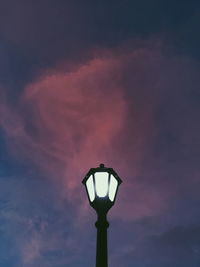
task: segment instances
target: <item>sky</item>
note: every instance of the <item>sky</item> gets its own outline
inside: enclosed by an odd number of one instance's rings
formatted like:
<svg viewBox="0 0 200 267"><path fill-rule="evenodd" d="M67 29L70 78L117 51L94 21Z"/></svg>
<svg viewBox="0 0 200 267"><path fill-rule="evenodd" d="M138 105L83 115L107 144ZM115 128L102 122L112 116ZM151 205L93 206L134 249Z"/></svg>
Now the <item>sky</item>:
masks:
<svg viewBox="0 0 200 267"><path fill-rule="evenodd" d="M125 0L83 0L69 1L59 0L0 0L0 267L72 267L95 266L96 245L95 212L89 205L84 186L80 183L89 169L103 163L107 166L114 168L123 181L119 189L116 202L108 215L109 224L108 237L109 267L200 267L200 128L199 120L200 112L200 5L199 1Z"/></svg>

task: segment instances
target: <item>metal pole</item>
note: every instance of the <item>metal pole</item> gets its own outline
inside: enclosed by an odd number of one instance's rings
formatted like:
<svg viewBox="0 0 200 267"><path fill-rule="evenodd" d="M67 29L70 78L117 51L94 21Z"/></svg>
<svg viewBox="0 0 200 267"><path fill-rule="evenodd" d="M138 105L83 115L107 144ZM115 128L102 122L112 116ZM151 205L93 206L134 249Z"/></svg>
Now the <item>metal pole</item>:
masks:
<svg viewBox="0 0 200 267"><path fill-rule="evenodd" d="M96 267L108 267L107 244L107 229L109 226L106 215L106 212L100 213L101 212L97 213L98 217L98 219L95 225L97 229L97 239L96 256Z"/></svg>

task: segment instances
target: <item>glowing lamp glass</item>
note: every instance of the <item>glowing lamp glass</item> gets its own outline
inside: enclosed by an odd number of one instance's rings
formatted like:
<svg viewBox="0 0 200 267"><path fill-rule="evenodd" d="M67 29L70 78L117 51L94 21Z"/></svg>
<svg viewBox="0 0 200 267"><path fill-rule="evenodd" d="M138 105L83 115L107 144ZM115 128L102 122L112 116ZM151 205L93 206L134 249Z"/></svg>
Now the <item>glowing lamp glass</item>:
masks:
<svg viewBox="0 0 200 267"><path fill-rule="evenodd" d="M118 183L115 177L111 174L110 179L109 194L109 199L113 202L115 198L116 192L117 191Z"/></svg>
<svg viewBox="0 0 200 267"><path fill-rule="evenodd" d="M96 193L98 197L103 197L107 196L108 192L108 178L109 174L106 172L96 172L94 176L95 176L95 183Z"/></svg>
<svg viewBox="0 0 200 267"><path fill-rule="evenodd" d="M90 175L90 176L87 181L86 184L87 189L90 201L93 202L95 198L95 192L94 188L93 175Z"/></svg>

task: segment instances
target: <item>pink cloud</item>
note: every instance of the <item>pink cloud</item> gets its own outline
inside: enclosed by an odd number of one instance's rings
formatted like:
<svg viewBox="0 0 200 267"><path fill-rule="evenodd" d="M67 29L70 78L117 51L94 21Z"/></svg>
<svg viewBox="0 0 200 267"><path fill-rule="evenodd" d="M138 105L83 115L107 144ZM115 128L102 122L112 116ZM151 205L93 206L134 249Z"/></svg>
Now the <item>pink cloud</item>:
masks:
<svg viewBox="0 0 200 267"><path fill-rule="evenodd" d="M183 83L174 74L176 69L181 68L185 74L189 64L186 60L168 59L163 56L159 44L155 45L144 45L140 48L132 48L125 52L121 50L101 52L101 55L76 67L73 66L71 71L66 71L64 66L44 72L37 79L26 86L19 101L14 108L2 100L0 105L1 115L0 123L6 132L8 144L13 154L21 161L25 158L35 164L35 166L63 188L60 194L80 203L80 198L84 197L84 192L80 193L81 179L90 167L94 167L102 162L115 168L124 179L119 196L120 201L113 211L113 215L131 219L147 215L153 215L165 208L171 193L163 188L161 194L159 188L138 179L140 175L155 176L145 173L141 168L144 155L150 151L153 138L157 133L155 122L155 112L158 104L160 105L172 90L166 90L167 86L171 87L171 83ZM81 201L82 216L87 213L88 207L85 201Z"/></svg>
<svg viewBox="0 0 200 267"><path fill-rule="evenodd" d="M134 77L131 70L139 64L145 65L145 60L152 62L152 55L157 56L157 52L142 48L131 52L123 53L118 51L113 53L107 52L103 55L87 62L68 72L63 69L50 70L44 73L36 80L26 86L15 109L2 102L0 106L2 111L1 124L7 133L8 143L13 154L19 159L25 158L33 163L47 175L64 186L62 194L70 199L76 193L78 201L80 197L80 186L81 178L90 167L95 167L102 162L115 168L126 177L130 177L129 173L133 173L133 180L127 179L123 186L127 190L129 199L122 195L122 212L125 212L123 205L132 205L132 196L131 189L134 183L134 178L140 170L138 165L143 154L148 149L149 139L154 131L152 102L151 93L144 104L140 106L132 94L130 100L126 94L124 77L126 72L132 80L129 86L136 90L144 90L137 80L138 74ZM146 213L147 208L156 210L157 200L156 193L149 194L148 203L152 203L150 208L146 206L135 212L139 215ZM82 206L82 214L88 209L84 202Z"/></svg>

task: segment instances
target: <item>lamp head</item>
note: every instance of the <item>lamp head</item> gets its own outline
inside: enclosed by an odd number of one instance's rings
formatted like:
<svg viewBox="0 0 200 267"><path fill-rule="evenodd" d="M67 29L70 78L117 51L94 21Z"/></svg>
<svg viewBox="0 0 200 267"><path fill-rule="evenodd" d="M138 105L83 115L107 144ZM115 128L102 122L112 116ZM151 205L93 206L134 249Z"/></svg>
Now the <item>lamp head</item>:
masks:
<svg viewBox="0 0 200 267"><path fill-rule="evenodd" d="M98 213L101 212L105 212L107 213L110 208L114 205L119 185L123 182L122 181L118 175L112 168L108 168L103 165L105 164L100 164L99 167L95 168L91 168L87 174L86 175L82 182L85 185L89 200L90 204Z"/></svg>

